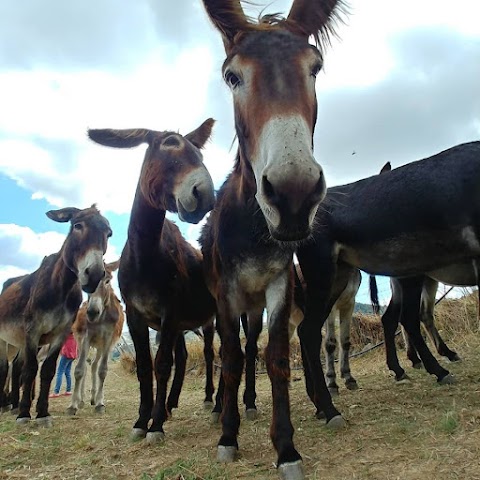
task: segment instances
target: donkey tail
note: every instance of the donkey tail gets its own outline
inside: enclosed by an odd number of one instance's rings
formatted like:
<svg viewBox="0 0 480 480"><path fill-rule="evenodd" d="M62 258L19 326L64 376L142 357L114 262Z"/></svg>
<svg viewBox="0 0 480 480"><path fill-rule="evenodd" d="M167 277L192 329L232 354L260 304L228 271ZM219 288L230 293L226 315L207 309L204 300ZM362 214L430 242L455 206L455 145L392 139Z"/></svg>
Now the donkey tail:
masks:
<svg viewBox="0 0 480 480"><path fill-rule="evenodd" d="M374 314L377 315L380 313L380 306L378 298L378 289L377 285L376 278L374 275L370 275L369 278L370 300L371 298L372 307Z"/></svg>

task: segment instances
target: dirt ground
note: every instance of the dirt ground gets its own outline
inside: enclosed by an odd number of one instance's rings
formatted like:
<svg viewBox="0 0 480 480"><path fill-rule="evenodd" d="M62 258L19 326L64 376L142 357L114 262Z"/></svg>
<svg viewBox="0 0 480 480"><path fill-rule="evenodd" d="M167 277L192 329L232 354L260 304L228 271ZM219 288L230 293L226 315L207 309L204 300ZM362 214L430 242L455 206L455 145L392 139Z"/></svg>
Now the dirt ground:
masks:
<svg viewBox="0 0 480 480"><path fill-rule="evenodd" d="M335 403L348 421L348 429L335 433L327 431L323 422L313 418L314 410L306 396L301 371L292 372L291 404L296 447L303 456L307 478L312 479L480 479L480 336L469 335L458 345L453 344L464 360L460 363L444 365L457 377L457 385L440 386L426 372L409 368L404 352L400 352L400 358L412 380L405 384L397 384L386 369L383 348L352 360L352 372L359 382L360 389L352 392L343 388ZM106 382L106 413L101 417L88 405L73 418L65 414L70 398L62 397L51 400L52 428L18 427L11 413L0 414L0 479L122 479L163 480L263 479L278 478L274 464L276 457L269 438L271 407L270 385L266 375L258 375L258 395L259 419L252 422L242 420L239 442L241 452L239 460L229 465L220 465L215 462L216 445L220 435L220 425L211 425L209 413L203 410L203 377L192 371L187 377L179 408L165 425L166 441L160 446L147 446L141 441L133 443L128 438L138 407L138 386L136 377L126 372L119 363L111 363Z"/></svg>

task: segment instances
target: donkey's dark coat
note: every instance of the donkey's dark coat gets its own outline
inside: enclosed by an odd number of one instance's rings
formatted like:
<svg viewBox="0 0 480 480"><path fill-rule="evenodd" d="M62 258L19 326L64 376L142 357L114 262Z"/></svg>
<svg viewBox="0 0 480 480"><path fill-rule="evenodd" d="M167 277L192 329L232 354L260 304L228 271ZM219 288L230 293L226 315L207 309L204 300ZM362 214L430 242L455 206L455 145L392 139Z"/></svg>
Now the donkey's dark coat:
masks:
<svg viewBox="0 0 480 480"><path fill-rule="evenodd" d="M343 265L359 268L369 273L399 277L406 277L426 273L454 263L477 258L480 254L480 142L472 142L453 147L433 156L357 182L329 189L327 198L316 216L317 226L311 242L301 247L297 253L307 285L306 313L298 332L302 342L312 353L307 359L312 382L309 394L318 409L322 410L320 399L329 396L321 387L323 378L319 356L321 341L321 327L337 298L331 292L337 268ZM402 311L402 322L415 343L417 350L425 351L424 342L418 326L412 325L410 318L418 316L420 299L418 294L418 299ZM425 353L424 364L428 371L440 379L448 374L431 355ZM405 289L410 290L419 286L406 284Z"/></svg>
<svg viewBox="0 0 480 480"><path fill-rule="evenodd" d="M47 212L47 216L57 222L71 222L71 228L60 251L45 258L37 270L9 286L0 296L0 360L6 360L6 354L2 345L10 344L23 352L24 362L22 376L23 390L17 421L22 423L29 420L33 386L38 369L37 354L39 345L50 344L49 354L42 366L40 374L41 380L40 391L37 403L37 422L47 425L51 425L51 418L48 412L48 397L51 381L55 372L57 358L63 342L73 322L82 299L82 289L88 293L93 292L105 273L103 259L107 246L107 239L112 233L108 222L94 206L86 209L68 208ZM1 392L4 385L0 385Z"/></svg>
<svg viewBox="0 0 480 480"><path fill-rule="evenodd" d="M196 223L213 207L214 193L212 180L204 165L200 150L210 136L214 121L210 118L197 129L185 136L172 132L157 132L149 130L89 130L90 139L105 145L124 148L147 142L149 146L146 152L131 212L127 241L121 256L118 276L121 293L126 306L127 322L136 352L137 374L140 385L140 402L139 415L132 432L133 437L146 437L149 443L156 443L164 439L163 425L170 410L178 405L167 399L167 383L171 373L174 345L180 358L183 354L177 349L185 349L183 330L191 330L210 322L215 313L215 303L205 283L201 253L183 238L177 226L165 218L166 211L177 211L182 219ZM160 343L155 360L155 373L157 385L155 403L153 398L152 377L152 363L148 327L161 331ZM183 373L178 378L183 379Z"/></svg>

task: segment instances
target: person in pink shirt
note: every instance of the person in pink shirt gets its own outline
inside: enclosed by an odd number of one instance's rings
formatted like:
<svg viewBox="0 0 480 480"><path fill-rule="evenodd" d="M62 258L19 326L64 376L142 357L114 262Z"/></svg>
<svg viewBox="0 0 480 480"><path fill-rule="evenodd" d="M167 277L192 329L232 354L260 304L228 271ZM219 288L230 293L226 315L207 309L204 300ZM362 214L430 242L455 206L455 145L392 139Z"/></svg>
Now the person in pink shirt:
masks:
<svg viewBox="0 0 480 480"><path fill-rule="evenodd" d="M57 370L56 384L55 385L54 392L48 397L52 398L60 396L60 390L62 385L63 375L65 375L66 381L66 390L65 395L71 395L71 369L73 361L77 356L77 345L73 333L70 332L61 349L60 354L60 359Z"/></svg>

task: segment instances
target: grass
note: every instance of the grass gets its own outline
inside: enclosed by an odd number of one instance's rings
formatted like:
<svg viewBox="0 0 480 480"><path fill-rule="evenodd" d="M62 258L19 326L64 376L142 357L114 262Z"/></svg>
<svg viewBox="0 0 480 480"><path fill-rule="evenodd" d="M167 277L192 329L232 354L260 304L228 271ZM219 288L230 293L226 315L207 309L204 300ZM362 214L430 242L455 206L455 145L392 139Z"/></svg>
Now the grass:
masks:
<svg viewBox="0 0 480 480"><path fill-rule="evenodd" d="M479 479L480 437L480 336L475 335L476 324L461 321L466 327L464 332L453 331L446 338L465 360L454 364L442 362L459 380L456 385L440 386L424 371L410 368L403 351L399 352L400 359L412 380L404 384L396 384L386 368L383 347L352 360L352 371L359 383L359 391L348 391L341 385L340 396L334 401L348 422L347 430L334 433L327 431L323 422L314 419L314 410L306 395L301 371L292 371L291 401L292 419L295 430L295 445L303 457L307 479L414 480L421 478L450 479ZM222 465L215 462L216 445L220 436L220 425L211 425L208 412L203 411L203 378L194 367L187 376L179 407L165 426L166 440L162 445L146 446L143 441L132 443L128 438L138 411L138 384L135 376L126 372L120 362L111 364L106 383L107 413L99 417L89 404L73 418L64 413L70 401L66 396L51 400L51 413L55 419L52 429L38 429L32 426L18 428L11 414L0 414L0 479L107 479L175 480L276 479L275 454L269 438L269 427L271 412L271 393L268 376L258 374L258 396L259 418L252 423L242 419L239 438L240 457L234 464Z"/></svg>

